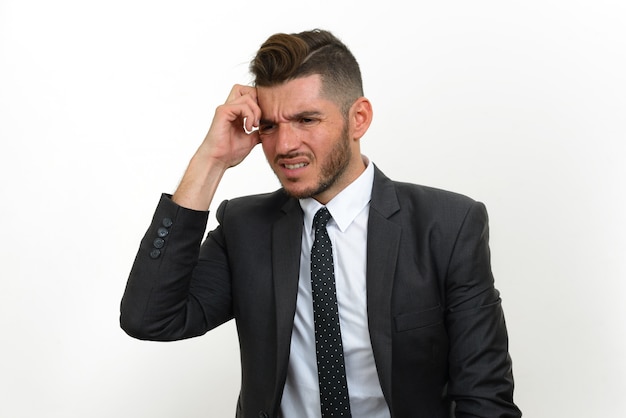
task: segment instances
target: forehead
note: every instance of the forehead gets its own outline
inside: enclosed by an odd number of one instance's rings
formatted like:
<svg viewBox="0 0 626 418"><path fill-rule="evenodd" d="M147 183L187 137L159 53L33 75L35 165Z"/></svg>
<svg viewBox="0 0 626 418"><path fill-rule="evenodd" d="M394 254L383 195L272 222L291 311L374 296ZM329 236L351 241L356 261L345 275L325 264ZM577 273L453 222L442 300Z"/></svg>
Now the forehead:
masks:
<svg viewBox="0 0 626 418"><path fill-rule="evenodd" d="M264 116L276 116L280 114L314 110L313 108L322 107L333 103L322 96L322 83L321 76L316 74L291 80L275 86L267 87L257 87L257 91L258 103Z"/></svg>

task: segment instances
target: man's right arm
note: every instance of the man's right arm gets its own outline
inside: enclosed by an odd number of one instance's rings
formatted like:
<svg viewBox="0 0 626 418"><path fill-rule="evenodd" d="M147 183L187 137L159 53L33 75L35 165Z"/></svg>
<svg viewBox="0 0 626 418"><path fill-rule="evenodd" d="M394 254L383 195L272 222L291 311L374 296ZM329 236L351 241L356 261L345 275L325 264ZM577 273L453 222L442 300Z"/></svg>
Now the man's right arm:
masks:
<svg viewBox="0 0 626 418"><path fill-rule="evenodd" d="M173 196L163 195L157 208L150 227L142 240L130 274L121 305L121 326L128 334L141 339L169 340L185 338L198 335L228 319L229 311L229 274L220 274L210 279L216 281L215 287L226 290L215 300L217 315L209 324L206 320L207 313L203 311L189 290L194 278L194 270L197 265L200 245L206 228L209 207L223 174L228 168L238 165L260 141L257 132L247 133L258 124L261 114L257 102L256 89L248 86L235 85L225 103L217 108L209 131L191 160L180 184ZM217 264L225 258L225 254L215 254Z"/></svg>

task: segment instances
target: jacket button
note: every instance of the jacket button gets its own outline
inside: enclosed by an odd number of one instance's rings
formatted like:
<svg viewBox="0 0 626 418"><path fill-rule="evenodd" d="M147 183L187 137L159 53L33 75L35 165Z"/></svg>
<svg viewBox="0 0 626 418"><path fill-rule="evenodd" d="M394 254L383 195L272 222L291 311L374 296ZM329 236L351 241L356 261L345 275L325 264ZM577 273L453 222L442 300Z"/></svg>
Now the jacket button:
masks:
<svg viewBox="0 0 626 418"><path fill-rule="evenodd" d="M153 246L158 249L164 248L163 247L165 243L165 240L161 238L156 238L153 242Z"/></svg>
<svg viewBox="0 0 626 418"><path fill-rule="evenodd" d="M164 218L162 222L162 225L167 228L171 227L173 223L172 219L170 218Z"/></svg>
<svg viewBox="0 0 626 418"><path fill-rule="evenodd" d="M149 255L152 259L156 259L160 257L161 253L161 251L160 250L155 248L149 254Z"/></svg>
<svg viewBox="0 0 626 418"><path fill-rule="evenodd" d="M157 233L158 237L162 238L166 237L169 233L168 229L164 227L160 227L157 229Z"/></svg>

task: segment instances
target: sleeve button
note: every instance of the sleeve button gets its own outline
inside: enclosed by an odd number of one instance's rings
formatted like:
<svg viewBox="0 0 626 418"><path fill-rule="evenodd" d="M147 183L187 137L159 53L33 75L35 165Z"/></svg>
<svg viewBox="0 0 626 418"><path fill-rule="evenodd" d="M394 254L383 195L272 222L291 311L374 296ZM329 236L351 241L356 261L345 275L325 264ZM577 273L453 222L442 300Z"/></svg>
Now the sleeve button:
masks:
<svg viewBox="0 0 626 418"><path fill-rule="evenodd" d="M170 218L164 218L162 222L162 225L167 228L171 227L173 223L172 219Z"/></svg>
<svg viewBox="0 0 626 418"><path fill-rule="evenodd" d="M168 229L164 227L160 227L157 229L157 233L158 237L162 238L166 237L169 233Z"/></svg>
<svg viewBox="0 0 626 418"><path fill-rule="evenodd" d="M166 241L161 238L156 238L153 242L153 246L157 249L162 249Z"/></svg>
<svg viewBox="0 0 626 418"><path fill-rule="evenodd" d="M155 248L149 254L152 259L156 259L160 257L161 253L161 251L160 250Z"/></svg>

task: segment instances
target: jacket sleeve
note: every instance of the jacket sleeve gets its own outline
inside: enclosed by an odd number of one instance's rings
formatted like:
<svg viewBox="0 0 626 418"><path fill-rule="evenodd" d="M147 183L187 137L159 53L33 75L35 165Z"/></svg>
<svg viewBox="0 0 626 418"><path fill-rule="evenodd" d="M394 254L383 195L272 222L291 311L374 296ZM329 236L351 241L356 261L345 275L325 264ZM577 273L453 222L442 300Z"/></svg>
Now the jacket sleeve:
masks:
<svg viewBox="0 0 626 418"><path fill-rule="evenodd" d="M490 263L489 237L487 212L483 204L474 202L467 213L456 238L449 263L445 282L446 308L446 324L450 342L448 395L455 403L455 417L520 417L521 413L513 401L513 380L511 360L508 351L508 336L499 293L495 288Z"/></svg>
<svg viewBox="0 0 626 418"><path fill-rule="evenodd" d="M174 203L169 195L163 194L160 200L151 223L140 244L121 302L120 325L124 331L135 338L162 341L178 340L200 335L232 318L232 308L228 264L225 249L219 243L220 228L210 234L204 245L212 247L212 260L199 261L200 248L208 218L208 212L195 211L181 207Z"/></svg>

